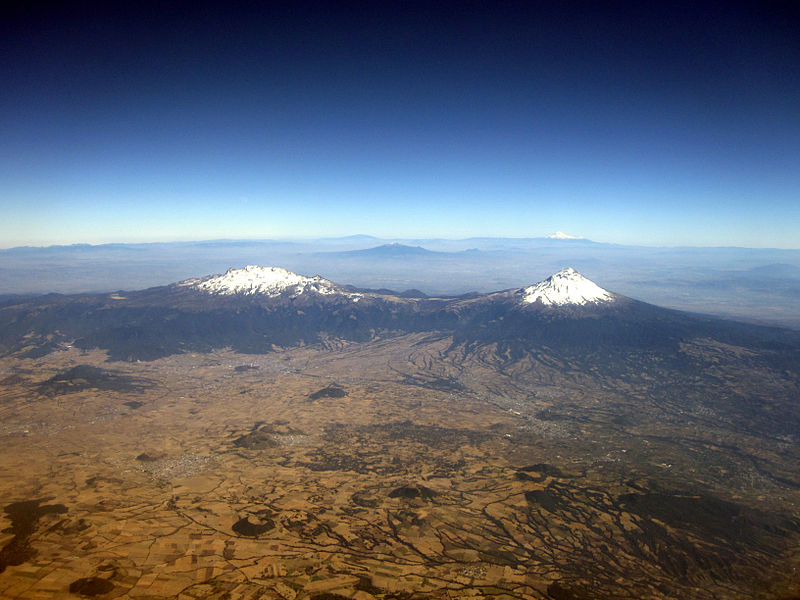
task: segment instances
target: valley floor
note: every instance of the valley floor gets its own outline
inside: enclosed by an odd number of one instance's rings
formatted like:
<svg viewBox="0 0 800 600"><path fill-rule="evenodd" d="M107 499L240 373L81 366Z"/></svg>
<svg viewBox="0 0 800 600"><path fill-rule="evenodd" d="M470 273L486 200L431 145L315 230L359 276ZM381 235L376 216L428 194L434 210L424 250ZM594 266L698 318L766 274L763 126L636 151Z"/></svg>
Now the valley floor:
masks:
<svg viewBox="0 0 800 600"><path fill-rule="evenodd" d="M0 509L0 597L30 599L85 596L139 599L173 598L357 600L427 598L612 598L781 599L800 598L800 451L797 440L737 432L737 423L709 407L666 397L649 398L647 384L596 376L543 355L506 366L495 357L461 354L447 341L408 335L400 339L249 355L226 352L178 355L146 363L105 362L106 354L68 349L36 359L0 359ZM686 352L723 352L698 346Z"/></svg>

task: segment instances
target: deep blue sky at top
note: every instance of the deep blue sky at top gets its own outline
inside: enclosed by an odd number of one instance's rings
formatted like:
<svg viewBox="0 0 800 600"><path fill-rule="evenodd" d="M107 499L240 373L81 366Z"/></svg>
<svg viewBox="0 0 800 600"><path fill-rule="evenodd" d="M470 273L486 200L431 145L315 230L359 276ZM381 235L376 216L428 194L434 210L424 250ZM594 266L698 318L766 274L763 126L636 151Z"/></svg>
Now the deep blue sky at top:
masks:
<svg viewBox="0 0 800 600"><path fill-rule="evenodd" d="M626 243L800 247L800 21L793 3L754 3L377 2L271 3L261 7L162 3L115 8L109 3L2 3L0 23L0 247L57 243L369 234L391 237L542 236L558 229L598 240Z"/></svg>

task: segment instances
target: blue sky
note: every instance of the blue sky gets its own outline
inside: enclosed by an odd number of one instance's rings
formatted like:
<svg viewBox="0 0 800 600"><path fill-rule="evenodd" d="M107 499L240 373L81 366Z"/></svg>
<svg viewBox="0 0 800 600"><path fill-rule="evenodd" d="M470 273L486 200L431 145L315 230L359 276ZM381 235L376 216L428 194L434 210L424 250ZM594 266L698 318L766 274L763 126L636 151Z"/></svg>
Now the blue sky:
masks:
<svg viewBox="0 0 800 600"><path fill-rule="evenodd" d="M366 233L386 237L542 236L560 230L602 241L638 244L800 247L800 28L797 16L778 4L662 5L611 10L596 3L385 3L276 3L259 10L152 4L122 13L90 3L68 10L52 5L4 10L0 74L7 83L0 99L0 246L228 238L306 237Z"/></svg>

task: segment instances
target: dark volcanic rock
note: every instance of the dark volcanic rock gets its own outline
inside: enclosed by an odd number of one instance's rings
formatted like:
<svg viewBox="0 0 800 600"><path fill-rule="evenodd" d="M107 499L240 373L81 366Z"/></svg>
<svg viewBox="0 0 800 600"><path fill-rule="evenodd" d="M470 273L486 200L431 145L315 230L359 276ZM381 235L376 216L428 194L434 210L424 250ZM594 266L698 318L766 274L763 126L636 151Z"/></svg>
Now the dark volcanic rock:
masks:
<svg viewBox="0 0 800 600"><path fill-rule="evenodd" d="M528 503L533 506L537 506L549 512L554 512L566 508L569 502L568 499L564 498L552 489L548 488L543 490L533 490L525 492L525 497Z"/></svg>
<svg viewBox="0 0 800 600"><path fill-rule="evenodd" d="M554 582L548 586L547 591L548 596L554 600L584 600L585 596L557 582Z"/></svg>
<svg viewBox="0 0 800 600"><path fill-rule="evenodd" d="M766 539L782 532L800 532L800 520L788 518L747 509L737 504L706 495L682 495L663 492L652 492L640 494L632 493L621 496L620 501L623 507L630 512L646 518L654 519L673 527L694 532L704 538L720 539L727 540L732 544L739 540L746 540L757 545L763 543Z"/></svg>
<svg viewBox="0 0 800 600"><path fill-rule="evenodd" d="M144 379L135 378L89 365L78 365L60 373L39 384L38 389L41 394L51 396L77 392L89 389L95 389L105 391L130 392L140 392L152 387L152 382Z"/></svg>
<svg viewBox="0 0 800 600"><path fill-rule="evenodd" d="M30 545L30 537L35 533L39 519L43 516L49 514L63 514L68 511L63 504L41 505L44 500L31 500L9 504L4 509L11 522L10 532L15 535L0 551L0 574L4 571L7 566L14 566L22 564L35 556L36 552Z"/></svg>
<svg viewBox="0 0 800 600"><path fill-rule="evenodd" d="M391 498L414 499L418 498L425 500L429 500L436 496L436 492L426 487L419 485L404 485L393 490L387 495Z"/></svg>
<svg viewBox="0 0 800 600"><path fill-rule="evenodd" d="M75 594L92 597L108 593L114 588L114 584L109 580L97 577L80 578L69 585L69 592Z"/></svg>
<svg viewBox="0 0 800 600"><path fill-rule="evenodd" d="M269 432L262 430L257 430L249 433L238 438L233 442L234 446L242 448L257 450L267 449L277 447L279 444Z"/></svg>
<svg viewBox="0 0 800 600"><path fill-rule="evenodd" d="M142 462L154 462L163 458L167 455L163 453L151 453L153 454L146 453L142 453L136 456L136 460Z"/></svg>
<svg viewBox="0 0 800 600"><path fill-rule="evenodd" d="M272 530L275 526L275 522L270 518L265 516L259 518L260 522L256 523L251 522L247 516L238 521L232 526L232 530L237 534L248 537L257 537L263 533Z"/></svg>
<svg viewBox="0 0 800 600"><path fill-rule="evenodd" d="M330 386L323 388L309 395L310 400L317 400L321 398L344 398L347 394L344 389L334 384Z"/></svg>
<svg viewBox="0 0 800 600"><path fill-rule="evenodd" d="M377 508L380 504L380 498L369 493L363 491L354 493L351 497L351 501L356 505L365 508Z"/></svg>

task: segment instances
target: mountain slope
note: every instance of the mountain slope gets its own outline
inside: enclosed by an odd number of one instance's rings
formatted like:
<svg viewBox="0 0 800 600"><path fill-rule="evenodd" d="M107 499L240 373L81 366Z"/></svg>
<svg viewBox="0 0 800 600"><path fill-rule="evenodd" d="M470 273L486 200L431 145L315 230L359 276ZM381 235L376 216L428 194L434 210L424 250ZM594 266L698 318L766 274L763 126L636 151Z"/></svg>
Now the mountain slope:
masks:
<svg viewBox="0 0 800 600"><path fill-rule="evenodd" d="M594 352L623 369L626 352L656 352L673 357L683 341L705 337L725 343L770 350L778 364L794 365L792 352L800 348L800 333L732 322L663 309L607 291L568 268L535 285L488 294L476 294L459 298L430 298L384 291L370 291L337 284L320 277L306 277L279 268L250 266L220 274L126 294L46 296L11 304L0 309L0 348L5 353L46 353L66 344L107 350L113 359L149 360L175 353L229 347L240 351L260 353L279 347L314 344L330 340L365 342L378 337L424 332L439 336L451 336L454 344L495 346L498 352L517 358L542 346L584 360Z"/></svg>

